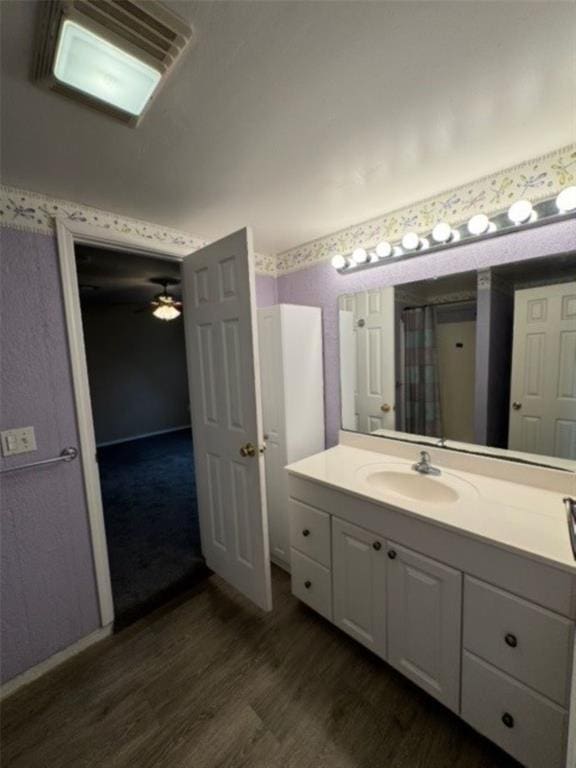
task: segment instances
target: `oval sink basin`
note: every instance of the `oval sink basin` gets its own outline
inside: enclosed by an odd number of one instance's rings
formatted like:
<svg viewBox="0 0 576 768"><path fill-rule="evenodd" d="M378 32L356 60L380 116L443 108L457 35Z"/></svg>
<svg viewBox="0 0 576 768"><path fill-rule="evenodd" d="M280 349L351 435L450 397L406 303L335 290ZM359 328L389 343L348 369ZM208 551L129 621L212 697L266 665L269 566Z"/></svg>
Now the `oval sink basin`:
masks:
<svg viewBox="0 0 576 768"><path fill-rule="evenodd" d="M435 503L455 503L459 498L459 494L451 487L442 482L441 478L420 475L415 472L411 475L395 471L378 471L368 475L366 479L368 484L383 492L389 491L412 499Z"/></svg>
<svg viewBox="0 0 576 768"><path fill-rule="evenodd" d="M427 504L442 504L449 505L464 501L470 501L477 497L477 489L466 480L443 470L441 476L422 475L413 470L411 464L400 464L391 463L366 465L358 470L357 477L373 490L381 495L392 495Z"/></svg>

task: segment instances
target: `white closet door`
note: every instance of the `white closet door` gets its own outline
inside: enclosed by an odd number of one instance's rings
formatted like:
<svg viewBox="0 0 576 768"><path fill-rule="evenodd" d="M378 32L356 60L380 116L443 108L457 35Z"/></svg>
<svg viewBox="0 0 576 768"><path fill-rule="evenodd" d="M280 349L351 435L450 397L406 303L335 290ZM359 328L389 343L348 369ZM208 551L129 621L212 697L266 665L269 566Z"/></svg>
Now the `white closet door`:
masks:
<svg viewBox="0 0 576 768"><path fill-rule="evenodd" d="M262 608L269 611L272 607L267 515L264 488L264 459L258 448L262 445L258 352L256 338L255 286L251 238L249 230L241 230L186 257L183 263L184 315L202 547L208 566L220 576Z"/></svg>
<svg viewBox="0 0 576 768"><path fill-rule="evenodd" d="M515 298L509 438L508 448L527 452L569 459L576 459L576 282L560 284L516 291Z"/></svg>

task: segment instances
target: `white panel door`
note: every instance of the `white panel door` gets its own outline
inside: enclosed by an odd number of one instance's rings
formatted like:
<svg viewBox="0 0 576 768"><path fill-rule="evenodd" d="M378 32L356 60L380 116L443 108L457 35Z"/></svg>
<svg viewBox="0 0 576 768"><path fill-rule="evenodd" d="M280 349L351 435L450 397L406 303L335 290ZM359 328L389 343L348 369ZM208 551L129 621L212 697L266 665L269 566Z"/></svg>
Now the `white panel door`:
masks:
<svg viewBox="0 0 576 768"><path fill-rule="evenodd" d="M386 658L386 547L381 537L357 526L352 525L333 517L333 584L334 622L343 630L383 658Z"/></svg>
<svg viewBox="0 0 576 768"><path fill-rule="evenodd" d="M264 479L264 458L258 449L262 444L258 353L256 336L255 287L250 230L240 230L186 257L183 262L184 316L202 548L208 567L266 611L272 608L268 534Z"/></svg>
<svg viewBox="0 0 576 768"><path fill-rule="evenodd" d="M576 282L565 283L516 291L515 300L509 434L509 449L569 459L576 459Z"/></svg>
<svg viewBox="0 0 576 768"><path fill-rule="evenodd" d="M356 305L355 309L357 353L357 399L358 429L363 432L372 432L379 429L395 429L395 344L394 321L394 287L386 287L356 294Z"/></svg>
<svg viewBox="0 0 576 768"><path fill-rule="evenodd" d="M455 711L459 711L461 632L462 574L454 569L412 551L388 542L388 661L430 694Z"/></svg>

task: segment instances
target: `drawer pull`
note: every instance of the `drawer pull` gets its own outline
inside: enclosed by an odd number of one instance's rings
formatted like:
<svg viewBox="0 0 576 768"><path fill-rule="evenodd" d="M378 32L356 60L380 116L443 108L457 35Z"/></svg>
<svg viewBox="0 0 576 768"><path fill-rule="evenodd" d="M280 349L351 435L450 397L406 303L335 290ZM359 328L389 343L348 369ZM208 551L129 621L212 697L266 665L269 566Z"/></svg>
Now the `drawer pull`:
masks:
<svg viewBox="0 0 576 768"><path fill-rule="evenodd" d="M388 553L388 557L391 559L395 559L397 556L397 554L395 550L389 550Z"/></svg>
<svg viewBox="0 0 576 768"><path fill-rule="evenodd" d="M513 648L517 647L518 643L517 637L513 634L508 632L505 636L505 641L508 646L512 648Z"/></svg>
<svg viewBox="0 0 576 768"><path fill-rule="evenodd" d="M377 541L375 541L372 546L373 546L373 549L377 551L381 550L382 546L381 542Z"/></svg>
<svg viewBox="0 0 576 768"><path fill-rule="evenodd" d="M304 583L304 585L306 589L310 589L312 585L312 583L310 580L306 580Z"/></svg>
<svg viewBox="0 0 576 768"><path fill-rule="evenodd" d="M510 729L514 727L514 719L513 717L510 713L506 712L502 715L502 722L506 727Z"/></svg>
<svg viewBox="0 0 576 768"><path fill-rule="evenodd" d="M310 535L310 531L309 529L305 529L302 531L302 535L305 537L308 537Z"/></svg>

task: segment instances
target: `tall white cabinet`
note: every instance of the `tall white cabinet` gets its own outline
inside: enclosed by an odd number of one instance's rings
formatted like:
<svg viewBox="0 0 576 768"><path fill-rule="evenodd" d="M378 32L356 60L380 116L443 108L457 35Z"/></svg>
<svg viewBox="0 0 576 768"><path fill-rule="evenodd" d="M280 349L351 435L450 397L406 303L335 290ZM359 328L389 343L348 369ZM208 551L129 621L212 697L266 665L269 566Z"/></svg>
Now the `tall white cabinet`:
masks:
<svg viewBox="0 0 576 768"><path fill-rule="evenodd" d="M271 557L273 561L286 569L290 569L289 499L287 474L284 469L286 465L325 449L321 308L316 307L282 304L258 310L258 322L263 420L265 443L266 485Z"/></svg>

